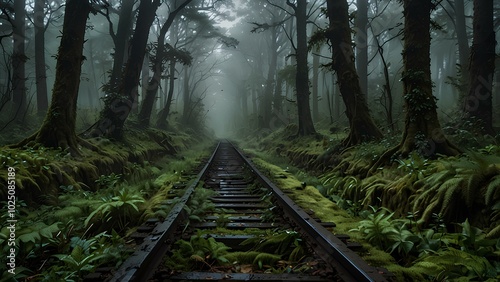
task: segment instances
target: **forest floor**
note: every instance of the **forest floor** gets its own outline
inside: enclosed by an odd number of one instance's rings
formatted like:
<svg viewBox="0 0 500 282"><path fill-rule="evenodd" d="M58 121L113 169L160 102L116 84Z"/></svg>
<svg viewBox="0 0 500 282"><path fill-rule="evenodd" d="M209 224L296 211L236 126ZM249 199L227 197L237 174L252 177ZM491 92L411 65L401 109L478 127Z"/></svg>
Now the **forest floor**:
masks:
<svg viewBox="0 0 500 282"><path fill-rule="evenodd" d="M373 173L368 173L380 156L399 142L399 135L379 141L366 143L340 151L337 146L348 135L341 130L333 134L327 129L319 130L319 136L294 138L296 126L292 125L265 136L253 133L240 141L240 146L254 156L254 161L270 174L273 180L304 208L313 210L321 220L336 223L335 232L349 234L352 239L363 244L365 251L362 255L365 260L374 265L387 268L396 275L398 281L498 281L500 274L500 149L498 138L477 135L464 131L449 135L450 139L461 147L469 149L464 154L454 157L440 156L436 159L427 159L414 152L408 158L394 157L388 165L375 169Z"/></svg>
<svg viewBox="0 0 500 282"><path fill-rule="evenodd" d="M11 213L15 221L15 246L9 245L9 221L3 220L0 224L0 243L3 254L7 254L12 246L16 248L14 264L8 265L12 260L3 255L0 260L1 281L81 281L85 275L99 266L113 266L121 264L130 254L134 243L128 236L149 218L165 218L178 193L183 193L179 188L192 177L192 173L210 153L215 139L204 133L151 130L131 130L127 131L125 141L118 142L103 138L86 139L98 148L97 152L81 147L81 156L73 156L64 150L44 148L34 144L20 148L1 147L0 161L2 165L0 190L1 216L6 219ZM9 177L15 180L15 201L9 202L7 185ZM11 269L16 275L8 274Z"/></svg>
<svg viewBox="0 0 500 282"><path fill-rule="evenodd" d="M463 131L449 136L457 144L470 150L456 157L442 157L432 160L413 154L406 158L394 158L391 163L368 176L369 170L383 152L398 143L399 135L339 151L336 147L347 134L340 129L333 133L327 127L314 137L292 138L297 128L292 125L265 136L252 131L239 145L254 156L253 160L304 209L310 209L323 221L336 223L335 233L347 234L364 247L363 258L372 265L385 267L395 274L398 281L497 281L500 276L500 151L498 139L479 136ZM68 152L38 147L27 147L20 149L1 148L0 161L4 167L16 167L17 225L16 234L20 244L16 260L16 278L42 282L61 277L78 280L98 266L114 266L125 260L130 253L130 235L145 219L165 217L183 183L189 179L189 171L197 167L204 156L208 155L215 140L206 134L133 130L128 132L126 142L112 142L107 139L92 139L92 143L100 148L99 153L83 149L83 158L72 157ZM6 221L1 224L0 244L7 249L8 231ZM0 259L0 270L5 273L5 256ZM8 179L8 169L0 171L0 178ZM7 215L8 203L2 206L2 216ZM7 188L2 186L2 198L7 199Z"/></svg>

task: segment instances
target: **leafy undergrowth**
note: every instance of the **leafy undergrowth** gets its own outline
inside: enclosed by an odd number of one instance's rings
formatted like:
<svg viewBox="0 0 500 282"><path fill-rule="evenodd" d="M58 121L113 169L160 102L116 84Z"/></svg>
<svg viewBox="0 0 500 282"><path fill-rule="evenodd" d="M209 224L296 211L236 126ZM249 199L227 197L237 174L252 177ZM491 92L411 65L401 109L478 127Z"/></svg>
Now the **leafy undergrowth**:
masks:
<svg viewBox="0 0 500 282"><path fill-rule="evenodd" d="M254 159L286 192L305 209L312 209L321 220L334 222L338 225L333 232L347 233L355 240L361 242L365 249L361 256L371 264L387 268L397 276L398 281L441 281L445 280L462 281L496 281L500 276L500 150L494 138L473 139L474 149L456 157L440 157L434 160L426 159L415 153L406 158L393 158L390 165L379 169L372 167L381 154L398 142L399 138L393 137L377 142L370 142L341 151L333 149L341 141L338 135L323 134L325 137L290 139L289 127L276 132L256 142L256 146L249 142L244 144L249 152L266 160ZM450 137L458 140L461 145L465 142L463 134ZM291 165L299 166L308 173L296 168Z"/></svg>
<svg viewBox="0 0 500 282"><path fill-rule="evenodd" d="M3 274L1 281L82 281L84 276L100 266L119 266L133 251L133 242L127 236L135 231L136 227L149 218L164 218L179 197L192 169L198 166L209 153L208 144L204 143L182 151L182 156L167 156L152 163L146 160L141 164L135 163L125 170L127 174L117 173L101 174L93 183L94 189L88 189L88 185L78 185L74 183L59 186L57 194L53 195L38 206L30 205L19 196L16 208L16 268L14 277L6 272L7 260L6 255L0 258L0 270ZM0 244L2 248L2 254L7 254L10 248L7 243L10 233L7 227L7 205L3 202L1 212L3 220L0 226Z"/></svg>
<svg viewBox="0 0 500 282"><path fill-rule="evenodd" d="M219 242L207 234L213 234L214 230L204 231L198 230L196 235L191 236L190 241L182 240L176 241L176 247L169 256L166 256L165 265L168 269L178 271L187 271L200 270L235 273L295 273L319 275L320 262L312 259L298 233L294 231L269 231L255 230L254 236L244 241L239 245L251 247L249 251L234 251L223 243ZM237 234L232 230L216 229L216 234ZM239 231L249 235L248 231Z"/></svg>
<svg viewBox="0 0 500 282"><path fill-rule="evenodd" d="M99 189L97 181L101 175L108 175L112 173L124 175L128 179L134 179L143 178L152 172L148 170L148 161L158 159L166 155L171 155L197 141L195 137L182 133L168 133L158 130L151 129L144 131L131 130L127 135L125 142L114 142L105 138L95 138L86 140L98 149L94 151L84 147L80 148L82 156L73 156L66 150L46 148L37 144L32 144L19 148L2 147L0 154L0 197L4 200L7 196L7 179L8 167L14 167L16 174L16 195L31 205L44 204L57 204L54 200L58 195L60 186L72 186L78 190L89 190L94 191Z"/></svg>

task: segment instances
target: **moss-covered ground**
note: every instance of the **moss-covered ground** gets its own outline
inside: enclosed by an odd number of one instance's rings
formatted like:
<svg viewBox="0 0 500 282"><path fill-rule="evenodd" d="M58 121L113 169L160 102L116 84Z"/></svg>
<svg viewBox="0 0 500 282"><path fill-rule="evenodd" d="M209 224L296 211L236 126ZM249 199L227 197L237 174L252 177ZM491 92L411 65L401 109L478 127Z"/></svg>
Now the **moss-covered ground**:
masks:
<svg viewBox="0 0 500 282"><path fill-rule="evenodd" d="M436 159L427 159L416 152L407 157L394 156L386 166L373 167L377 160L386 150L396 145L400 141L397 135L375 142L370 142L349 148L339 149L339 145L346 134L342 132L333 134L323 129L318 136L292 138L297 126L290 125L265 136L249 137L239 143L253 157L253 161L261 167L293 199L305 209L314 211L315 215L323 221L337 223L333 232L346 234L363 245L364 250L360 255L370 264L386 268L396 275L396 281L497 281L500 277L500 149L495 138L478 136L462 132L449 136L455 143L470 148L464 155L453 157L440 156Z"/></svg>
<svg viewBox="0 0 500 282"><path fill-rule="evenodd" d="M127 132L125 141L119 142L101 138L87 140L97 147L95 152L81 147L81 156L75 157L65 151L40 147L35 144L21 148L3 147L0 154L2 195L1 218L8 216L7 189L8 166L15 168L16 200L15 213L16 225L15 234L16 262L15 278L19 281L81 281L84 276L100 266L115 266L121 264L132 252L135 242L128 236L149 218L164 218L191 177L198 172L198 167L211 152L214 141L210 136L153 130L141 131L132 130ZM0 243L3 255L9 252L8 242L10 234L7 220L0 222ZM2 255L0 269L3 275L0 281L12 281L13 276L7 273L7 257Z"/></svg>

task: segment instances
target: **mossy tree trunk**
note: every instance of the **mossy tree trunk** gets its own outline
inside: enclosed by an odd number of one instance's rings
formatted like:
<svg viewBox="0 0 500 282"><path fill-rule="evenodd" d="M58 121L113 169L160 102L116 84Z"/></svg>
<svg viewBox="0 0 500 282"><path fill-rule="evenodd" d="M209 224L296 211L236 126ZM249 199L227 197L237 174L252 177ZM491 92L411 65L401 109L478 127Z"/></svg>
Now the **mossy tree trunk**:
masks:
<svg viewBox="0 0 500 282"><path fill-rule="evenodd" d="M160 0L141 0L140 2L136 25L131 42L130 52L120 85L115 93L108 94L105 100L105 106L101 112L97 126L92 133L93 136L106 136L118 140L123 138L123 128L126 120L137 102L138 88L140 76L144 59L149 34L149 30L155 18L156 11L160 4Z"/></svg>
<svg viewBox="0 0 500 282"><path fill-rule="evenodd" d="M458 154L459 150L447 140L442 131L438 118L436 108L436 99L433 95L430 67L430 22L431 0L404 0L404 16L405 20L404 35L404 45L403 56L404 70L402 79L404 87L405 123L405 128L402 140L395 152L398 151L403 155L408 155L411 151L416 150L423 155L431 157L437 154L452 155Z"/></svg>
<svg viewBox="0 0 500 282"><path fill-rule="evenodd" d="M327 11L330 24L326 36L332 45L332 52L333 68L337 74L338 83L343 100L346 107L346 114L349 120L350 128L349 136L343 141L343 145L347 147L358 144L367 140L379 139L383 136L381 132L374 122L370 114L365 97L361 90L358 77L355 66L353 49L351 45L351 31L349 26L348 5L346 0L327 0Z"/></svg>
<svg viewBox="0 0 500 282"><path fill-rule="evenodd" d="M297 46L295 50L296 64L297 65L296 76L297 107L298 111L298 131L297 135L300 136L312 135L316 134L311 114L309 98L310 94L309 88L308 67L307 58L308 54L307 45L307 0L298 0L295 4L288 0L287 0L287 4L294 10L296 19L297 39Z"/></svg>
<svg viewBox="0 0 500 282"><path fill-rule="evenodd" d="M493 20L493 0L474 0L473 34L473 43L471 52L469 72L470 74L470 88L464 104L464 110L467 118L474 118L479 124L483 133L493 135L495 135L492 124L492 100L493 78L495 66L495 47L496 43Z"/></svg>
<svg viewBox="0 0 500 282"><path fill-rule="evenodd" d="M83 46L87 19L91 8L88 1L76 0L68 0L66 4L62 36L57 58L55 83L54 84L51 103L44 121L40 129L36 134L35 141L47 147L60 147L64 149L68 148L78 155L77 139L75 131L76 115L76 107L80 82L81 67L83 59Z"/></svg>

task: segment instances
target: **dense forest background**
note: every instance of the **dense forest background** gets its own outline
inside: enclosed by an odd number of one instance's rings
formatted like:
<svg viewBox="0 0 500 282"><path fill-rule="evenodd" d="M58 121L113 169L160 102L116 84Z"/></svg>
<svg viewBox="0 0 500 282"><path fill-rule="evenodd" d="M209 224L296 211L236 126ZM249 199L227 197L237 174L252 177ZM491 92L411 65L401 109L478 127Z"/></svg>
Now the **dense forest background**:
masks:
<svg viewBox="0 0 500 282"><path fill-rule="evenodd" d="M186 0L1 0L0 5L0 159L2 180L9 178L8 167L15 168L17 193L20 200L19 240L24 243L18 251L19 264L27 266L17 278L66 275L75 280L98 266L125 259L123 247L128 232L147 218L167 216L164 202L175 183L186 179L185 171L195 166L206 146L217 137L233 138L258 157L280 165L286 173L294 170L304 189L310 188L333 202L355 219L343 225L342 219L334 218L338 229L355 234L369 251L363 255L372 264L387 267L402 281L413 281L449 279L494 280L500 276L500 58L500 2L491 0ZM86 255L97 257L88 268L62 260L75 250L74 238L91 243ZM0 197L7 198L6 181L2 181ZM6 242L6 226L1 225L0 242ZM125 210L110 208L121 200ZM170 159L163 164L155 163L166 156Z"/></svg>
<svg viewBox="0 0 500 282"><path fill-rule="evenodd" d="M85 22L84 41L76 107L79 130L102 134L103 124L95 124L116 95L127 96L129 101L123 120L131 114L143 126L164 126L171 120L196 128L206 123L221 136L233 131L259 128L264 133L274 130L277 126L306 119L304 112L311 112L312 122L323 121L340 128L346 126L349 118L344 114L345 104L351 103L338 90L343 84L333 71L338 71L332 63L332 42L342 40L340 48L344 55L355 61L361 91L380 130L384 132L403 130L404 64L404 32L403 3L399 1L362 1L349 3L347 19L352 33L347 38L326 40L328 26L348 24L343 21L328 23L325 1L313 1L300 8L293 3L267 1L156 1L140 6L142 1L97 1L88 3L89 16ZM499 74L493 71L499 47L494 44L499 26L497 2L492 6L477 4L475 11L473 1L439 1L431 3L430 11L421 11L423 17L430 13L430 72L432 83L432 93L437 99L437 112L442 122L456 121L465 112L482 122L485 132L492 134L493 120L498 120L498 112L492 111L499 103L497 98ZM1 21L3 57L1 81L1 127L4 144L23 138L40 126L55 92L56 66L66 4L61 1L3 1ZM303 52L308 69L297 79L295 73L300 69L298 60ZM491 107L481 116L467 106L484 108L486 102ZM483 87L486 94L470 93L478 87ZM416 34L415 42L426 41L423 34ZM486 33L474 41L480 31ZM144 22L138 16L143 10ZM298 16L302 8L307 14ZM411 59L417 52L408 52ZM308 100L301 98L305 91ZM311 121L304 121L308 128ZM331 5L339 5L335 0Z"/></svg>

